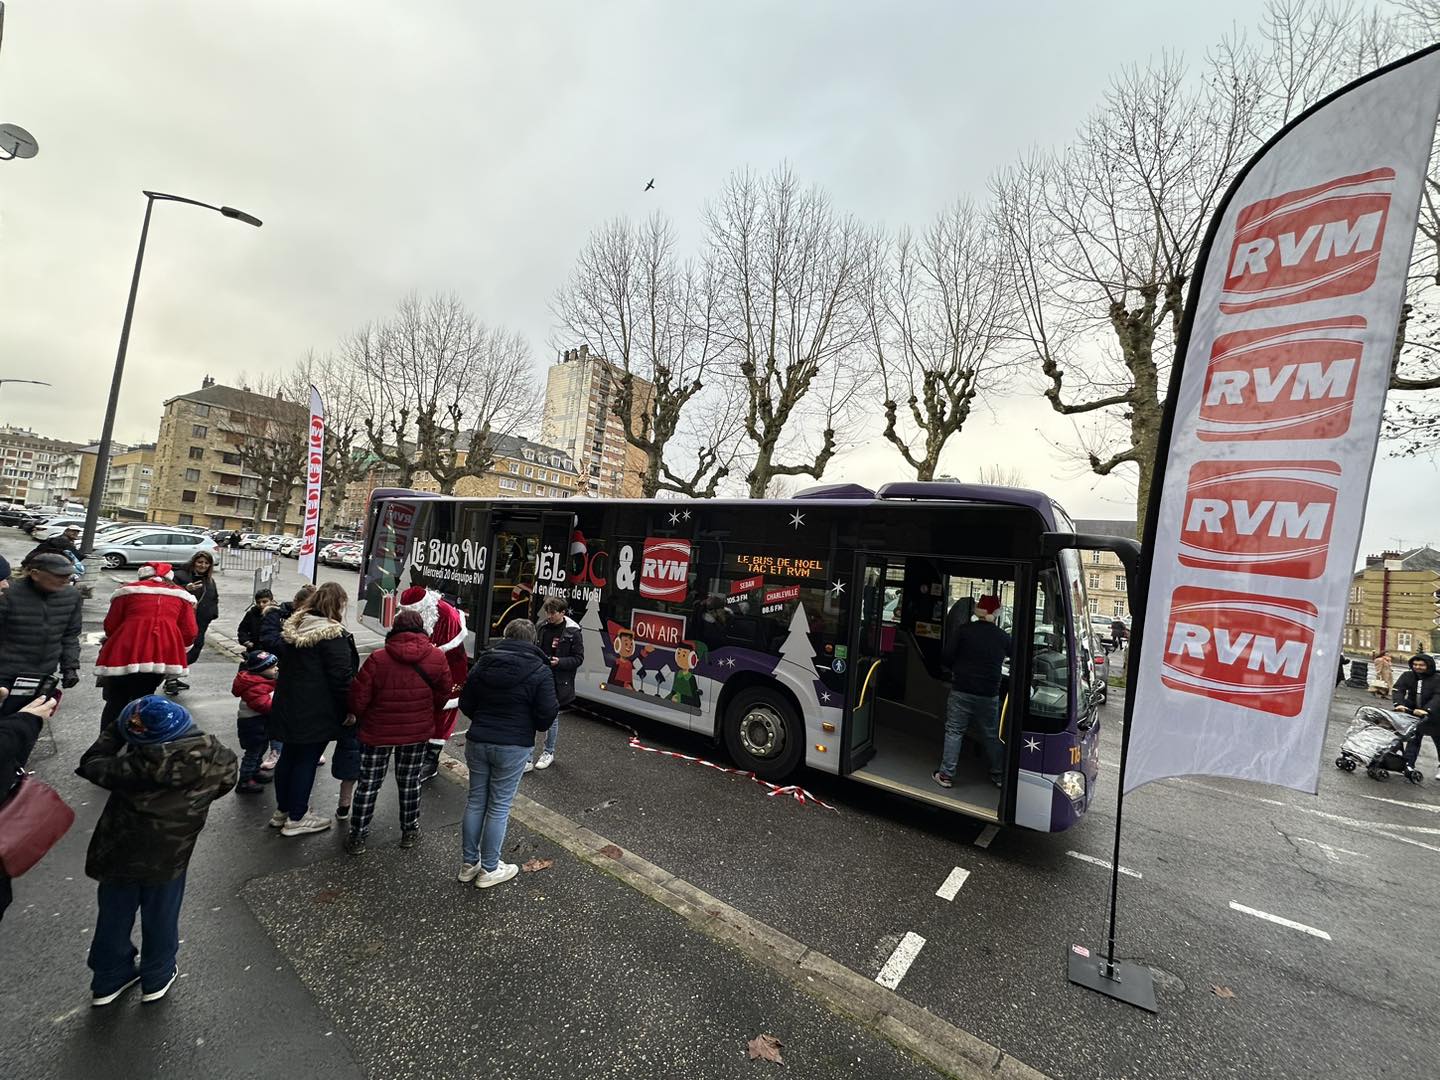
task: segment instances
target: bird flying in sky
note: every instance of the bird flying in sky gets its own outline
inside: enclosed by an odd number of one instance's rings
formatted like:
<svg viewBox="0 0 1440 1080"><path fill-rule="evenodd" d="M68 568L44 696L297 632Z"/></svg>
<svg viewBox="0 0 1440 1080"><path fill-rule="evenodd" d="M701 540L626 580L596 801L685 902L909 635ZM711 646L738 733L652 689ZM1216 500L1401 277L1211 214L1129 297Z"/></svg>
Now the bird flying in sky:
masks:
<svg viewBox="0 0 1440 1080"><path fill-rule="evenodd" d="M653 189L655 185L655 181L654 178L651 178L644 189L644 191L648 191Z"/></svg>

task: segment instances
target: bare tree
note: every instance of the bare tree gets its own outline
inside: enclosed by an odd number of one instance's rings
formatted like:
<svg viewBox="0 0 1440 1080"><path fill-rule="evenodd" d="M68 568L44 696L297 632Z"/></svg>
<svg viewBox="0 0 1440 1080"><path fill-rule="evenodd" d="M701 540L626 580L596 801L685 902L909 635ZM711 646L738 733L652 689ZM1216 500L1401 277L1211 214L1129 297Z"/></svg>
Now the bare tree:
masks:
<svg viewBox="0 0 1440 1080"><path fill-rule="evenodd" d="M492 466L497 438L526 428L538 413L539 397L524 339L504 329L484 326L454 294L437 295L423 301L413 294L402 300L390 320L362 328L345 343L344 354L363 376L363 423L369 450L376 460L396 471L399 486L413 486L417 472L428 473L442 493L450 494L461 478L481 475Z"/></svg>
<svg viewBox="0 0 1440 1080"><path fill-rule="evenodd" d="M327 510L326 523L331 526L335 524L348 487L360 477L366 407L362 370L334 354L317 355L312 351L299 364L295 373L294 397L298 401L308 401L308 390L311 385L319 392L324 406L325 426L324 460L324 491Z"/></svg>
<svg viewBox="0 0 1440 1080"><path fill-rule="evenodd" d="M1026 487L1026 482L1022 471L1016 467L994 464L981 467L977 473L977 483L984 485L1019 488Z"/></svg>
<svg viewBox="0 0 1440 1080"><path fill-rule="evenodd" d="M746 170L733 174L706 213L708 233L707 265L717 292L716 319L725 341L727 359L741 388L746 406L745 430L754 447L747 480L751 497L762 497L774 476L821 475L839 447L837 438L866 380L863 276L874 263L866 249L874 242L854 220L837 215L822 190L802 187L788 167L762 178ZM819 446L805 436L810 428L819 428ZM800 459L781 463L787 452Z"/></svg>
<svg viewBox="0 0 1440 1080"><path fill-rule="evenodd" d="M1181 64L1172 60L1150 69L1129 71L1112 84L1103 106L1086 122L1075 143L1060 155L1038 155L1008 170L994 184L997 217L1008 249L1011 283L1020 302L1020 337L1048 383L1044 393L1056 412L1070 416L1108 412L1113 423L1099 426L1099 439L1083 449L1091 471L1102 476L1129 464L1138 470L1137 503L1141 520L1148 502L1163 408L1163 395L1194 262L1208 221L1249 145L1251 92L1190 87Z"/></svg>
<svg viewBox="0 0 1440 1080"><path fill-rule="evenodd" d="M308 438L307 410L295 400L293 378L270 375L254 381L246 380L246 388L259 399L243 411L230 409L223 428L232 439L241 469L254 475L255 506L251 517L253 529L260 530L269 510L273 512L276 532L284 532L295 491L304 480ZM242 477L242 492L247 487Z"/></svg>
<svg viewBox="0 0 1440 1080"><path fill-rule="evenodd" d="M720 467L721 446L699 446L691 459L708 465L697 473L678 475L667 467L666 452L680 429L686 410L707 385L723 341L716 333L714 284L704 270L678 260L673 227L658 212L639 227L620 218L592 233L567 283L557 294L552 308L568 339L577 339L621 370L610 408L620 421L627 443L646 454L641 493L648 498L665 489L697 496L708 473L716 484L712 470Z"/></svg>
<svg viewBox="0 0 1440 1080"><path fill-rule="evenodd" d="M993 222L966 199L942 211L918 237L905 229L894 244L875 245L878 264L867 276L866 316L884 391L885 436L900 452L920 480L932 480L947 441L962 430L977 398L984 392L1011 323L1011 293L1005 280L1001 241Z"/></svg>

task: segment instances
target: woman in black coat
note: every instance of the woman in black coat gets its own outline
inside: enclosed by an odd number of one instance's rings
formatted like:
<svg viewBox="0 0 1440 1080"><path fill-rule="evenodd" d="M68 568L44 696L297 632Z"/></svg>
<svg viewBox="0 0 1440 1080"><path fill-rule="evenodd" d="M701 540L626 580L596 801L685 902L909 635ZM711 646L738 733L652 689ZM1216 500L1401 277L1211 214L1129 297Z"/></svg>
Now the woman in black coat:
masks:
<svg viewBox="0 0 1440 1080"><path fill-rule="evenodd" d="M192 665L196 662L204 646L208 625L216 619L219 613L218 588L214 580L214 561L210 553L201 551L197 553L183 566L174 571L174 582L187 589L197 600L196 615L198 633L187 654L187 664ZM172 696L182 690L189 689L189 683L177 678L169 678L165 684L165 692Z"/></svg>
<svg viewBox="0 0 1440 1080"><path fill-rule="evenodd" d="M20 711L0 717L0 806L4 803L18 784L45 720L53 714L59 703L55 698L34 699ZM0 871L0 919L12 900L11 879ZM8 689L0 688L0 702L9 694Z"/></svg>
<svg viewBox="0 0 1440 1080"><path fill-rule="evenodd" d="M270 823L288 837L330 829L333 819L311 813L308 806L318 764L327 742L343 740L350 722L347 703L348 691L359 665L354 639L342 625L348 596L341 584L327 581L284 623L279 658L279 674L266 728L267 735L284 743L274 774L277 810Z"/></svg>

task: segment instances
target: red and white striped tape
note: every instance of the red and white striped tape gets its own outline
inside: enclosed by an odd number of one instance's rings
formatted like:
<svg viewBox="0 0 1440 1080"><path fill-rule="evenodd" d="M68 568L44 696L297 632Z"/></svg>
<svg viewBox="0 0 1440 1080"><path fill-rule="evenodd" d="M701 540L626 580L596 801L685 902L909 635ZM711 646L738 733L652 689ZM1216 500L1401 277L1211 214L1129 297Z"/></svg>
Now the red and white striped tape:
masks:
<svg viewBox="0 0 1440 1080"><path fill-rule="evenodd" d="M801 804L814 803L829 810L838 812L835 807L819 799L805 789L796 785L780 786L758 778L753 772L720 765L702 758L646 745L640 741L638 735L631 731L628 741L630 748L655 754L706 767L721 773L744 777L768 789L767 797L790 796Z"/></svg>

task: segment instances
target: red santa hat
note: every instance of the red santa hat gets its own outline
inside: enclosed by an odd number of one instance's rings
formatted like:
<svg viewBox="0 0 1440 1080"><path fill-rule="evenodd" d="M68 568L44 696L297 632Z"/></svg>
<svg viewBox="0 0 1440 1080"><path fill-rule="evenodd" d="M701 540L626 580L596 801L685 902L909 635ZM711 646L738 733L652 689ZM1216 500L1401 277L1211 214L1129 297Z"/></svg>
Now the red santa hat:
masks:
<svg viewBox="0 0 1440 1080"><path fill-rule="evenodd" d="M172 565L162 562L151 562L141 565L138 571L138 579L143 580L158 577L168 580L173 580Z"/></svg>
<svg viewBox="0 0 1440 1080"><path fill-rule="evenodd" d="M582 532L578 529L573 532L570 544L569 553L572 556L577 554L584 555L588 552L587 542Z"/></svg>

